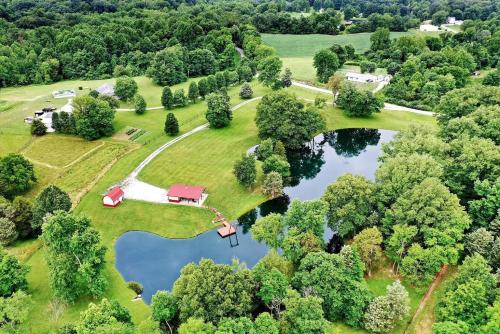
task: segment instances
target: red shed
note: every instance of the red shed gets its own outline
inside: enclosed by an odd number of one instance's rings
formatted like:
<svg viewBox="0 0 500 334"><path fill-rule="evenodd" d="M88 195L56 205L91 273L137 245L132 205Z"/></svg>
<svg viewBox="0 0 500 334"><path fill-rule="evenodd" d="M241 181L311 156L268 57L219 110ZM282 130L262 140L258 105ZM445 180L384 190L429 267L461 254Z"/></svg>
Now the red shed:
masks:
<svg viewBox="0 0 500 334"><path fill-rule="evenodd" d="M180 184L172 185L168 191L167 195L169 202L173 202L178 203L182 201L189 201L198 202L202 199L205 189L204 187L198 186L192 186Z"/></svg>
<svg viewBox="0 0 500 334"><path fill-rule="evenodd" d="M109 207L115 207L119 205L123 200L124 196L124 194L123 190L119 187L113 187L103 198L103 205Z"/></svg>

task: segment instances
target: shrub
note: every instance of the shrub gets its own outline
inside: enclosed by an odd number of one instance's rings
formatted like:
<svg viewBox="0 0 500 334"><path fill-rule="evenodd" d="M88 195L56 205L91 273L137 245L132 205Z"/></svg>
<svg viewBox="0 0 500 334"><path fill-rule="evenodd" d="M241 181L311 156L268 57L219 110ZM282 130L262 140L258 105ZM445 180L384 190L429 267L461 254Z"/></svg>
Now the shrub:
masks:
<svg viewBox="0 0 500 334"><path fill-rule="evenodd" d="M174 114L172 113L168 113L166 118L164 130L167 135L173 136L179 133L179 127L178 122Z"/></svg>
<svg viewBox="0 0 500 334"><path fill-rule="evenodd" d="M367 73L365 72L372 73L374 72L376 68L376 64L374 62L368 61L361 61L360 63L360 67L361 73Z"/></svg>
<svg viewBox="0 0 500 334"><path fill-rule="evenodd" d="M37 136L41 136L45 135L47 131L47 127L46 126L42 121L38 119L34 119L32 124L31 125L31 134Z"/></svg>
<svg viewBox="0 0 500 334"><path fill-rule="evenodd" d="M253 91L249 83L244 83L241 88L239 94L242 99L248 99L252 98L253 94Z"/></svg>
<svg viewBox="0 0 500 334"><path fill-rule="evenodd" d="M173 105L177 107L183 107L187 105L187 98L185 95L184 89L178 89L174 92L173 99Z"/></svg>
<svg viewBox="0 0 500 334"><path fill-rule="evenodd" d="M141 295L144 289L143 288L142 284L139 283L135 281L129 281L127 284L128 288L135 292L137 295Z"/></svg>
<svg viewBox="0 0 500 334"><path fill-rule="evenodd" d="M0 245L3 246L7 246L9 245L17 239L18 235L15 224L13 222L6 218L0 218Z"/></svg>
<svg viewBox="0 0 500 334"><path fill-rule="evenodd" d="M134 98L134 105L136 114L144 114L146 110L146 102L144 98L141 95L137 94Z"/></svg>

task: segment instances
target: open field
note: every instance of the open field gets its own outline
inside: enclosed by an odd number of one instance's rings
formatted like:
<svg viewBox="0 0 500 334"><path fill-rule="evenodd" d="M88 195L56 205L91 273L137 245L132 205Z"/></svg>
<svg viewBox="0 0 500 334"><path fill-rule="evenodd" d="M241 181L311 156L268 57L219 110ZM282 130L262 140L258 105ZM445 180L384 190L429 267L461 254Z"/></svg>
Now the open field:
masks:
<svg viewBox="0 0 500 334"><path fill-rule="evenodd" d="M83 194L82 190L87 191L74 211L88 215L102 235L103 243L108 247L106 275L111 283L104 297L117 299L132 312L134 321L138 322L149 315L149 309L143 302L131 302L132 294L114 266L114 240L123 233L130 230L143 230L174 238L188 238L215 227L211 222L213 215L207 210L181 206L159 205L136 201L127 201L115 210L101 206L101 197L108 187L122 180L151 152L170 138L163 134L164 110L147 111L144 115L137 115L133 112L117 112L115 120L115 127L119 133L129 126L144 129L148 132L138 140L140 145L125 141L107 139L89 143L76 138L51 134L41 138L32 139L27 126L17 121L33 111L24 108L42 103L35 101L23 101L20 108L13 108L0 115L0 121L15 130L14 135L0 133L0 140L7 138L13 143L4 152L23 152L27 157L50 165L54 168L34 163L41 182L29 195L33 196L48 183L55 183L70 193L73 199ZM173 182L199 183L207 186L210 194L208 203L215 206L229 218L234 218L263 202L265 198L260 194L257 188L250 192L237 184L231 171L234 161L251 146L258 142L257 133L253 120L257 101L235 111L232 125L224 129L208 129L193 135L165 151L144 170L140 177L157 185L166 186ZM28 278L34 301L30 327L38 333L52 333L57 326L75 320L90 300L86 299L68 307L62 318L56 321L47 316L48 304L52 300L44 254L39 241L20 242L9 250L28 263L31 268ZM368 118L350 118L330 105L322 110L329 129L352 127L370 127L396 130L404 128L415 122L424 122L433 127L434 119L424 116L394 111L385 111ZM205 103L201 100L195 104L173 111L178 117L182 133L204 122ZM319 93L298 87L290 87L289 91L306 100L313 100ZM381 278L379 282L375 278L369 284L374 291L382 291L391 279ZM232 105L239 103L238 88L234 87L229 90ZM1 93L20 98L29 97L19 87L20 92L12 90ZM254 96L261 96L270 90L254 83ZM138 80L141 92L152 89L146 81ZM49 94L54 87L35 87L42 94ZM157 95L151 94L148 98L151 102L148 106L156 106ZM81 82L87 87L98 82ZM71 84L59 83L59 87L66 87ZM16 142L17 136L22 139L22 143Z"/></svg>
<svg viewBox="0 0 500 334"><path fill-rule="evenodd" d="M291 69L294 79L312 82L315 82L315 70L312 65L313 63L313 57L316 52L322 49L330 47L334 43L342 45L351 44L355 49L357 53L363 53L370 48L370 37L371 33L359 33L357 34L331 35L314 34L310 35L269 34L262 34L262 39L264 43L275 48L283 62L283 66ZM413 29L406 32L391 32L391 38L396 38L407 35L436 35L439 33L427 32L422 32Z"/></svg>

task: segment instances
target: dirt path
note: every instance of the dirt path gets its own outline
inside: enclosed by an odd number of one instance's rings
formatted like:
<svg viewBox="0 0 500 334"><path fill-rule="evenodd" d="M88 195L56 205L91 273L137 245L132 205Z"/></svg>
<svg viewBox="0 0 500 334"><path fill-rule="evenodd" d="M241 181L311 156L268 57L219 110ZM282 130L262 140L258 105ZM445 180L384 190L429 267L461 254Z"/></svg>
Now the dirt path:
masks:
<svg viewBox="0 0 500 334"><path fill-rule="evenodd" d="M448 269L448 265L444 265L434 280L420 302L411 320L406 328L403 334L407 334L409 328L412 324L418 317L426 305L427 302L430 297L437 286L442 283L443 277L446 273Z"/></svg>

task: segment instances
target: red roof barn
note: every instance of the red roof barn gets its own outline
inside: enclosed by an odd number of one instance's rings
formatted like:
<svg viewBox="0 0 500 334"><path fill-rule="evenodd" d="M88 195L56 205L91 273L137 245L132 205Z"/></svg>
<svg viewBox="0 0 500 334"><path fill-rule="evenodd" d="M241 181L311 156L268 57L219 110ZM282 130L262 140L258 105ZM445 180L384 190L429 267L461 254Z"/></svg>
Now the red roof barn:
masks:
<svg viewBox="0 0 500 334"><path fill-rule="evenodd" d="M202 199L205 189L204 187L198 186L192 186L180 184L172 185L168 191L167 195L169 202L173 202L178 203L182 201L191 201L198 202Z"/></svg>
<svg viewBox="0 0 500 334"><path fill-rule="evenodd" d="M103 198L103 205L109 207L115 207L119 205L123 200L124 196L124 194L123 190L119 187L113 187Z"/></svg>

